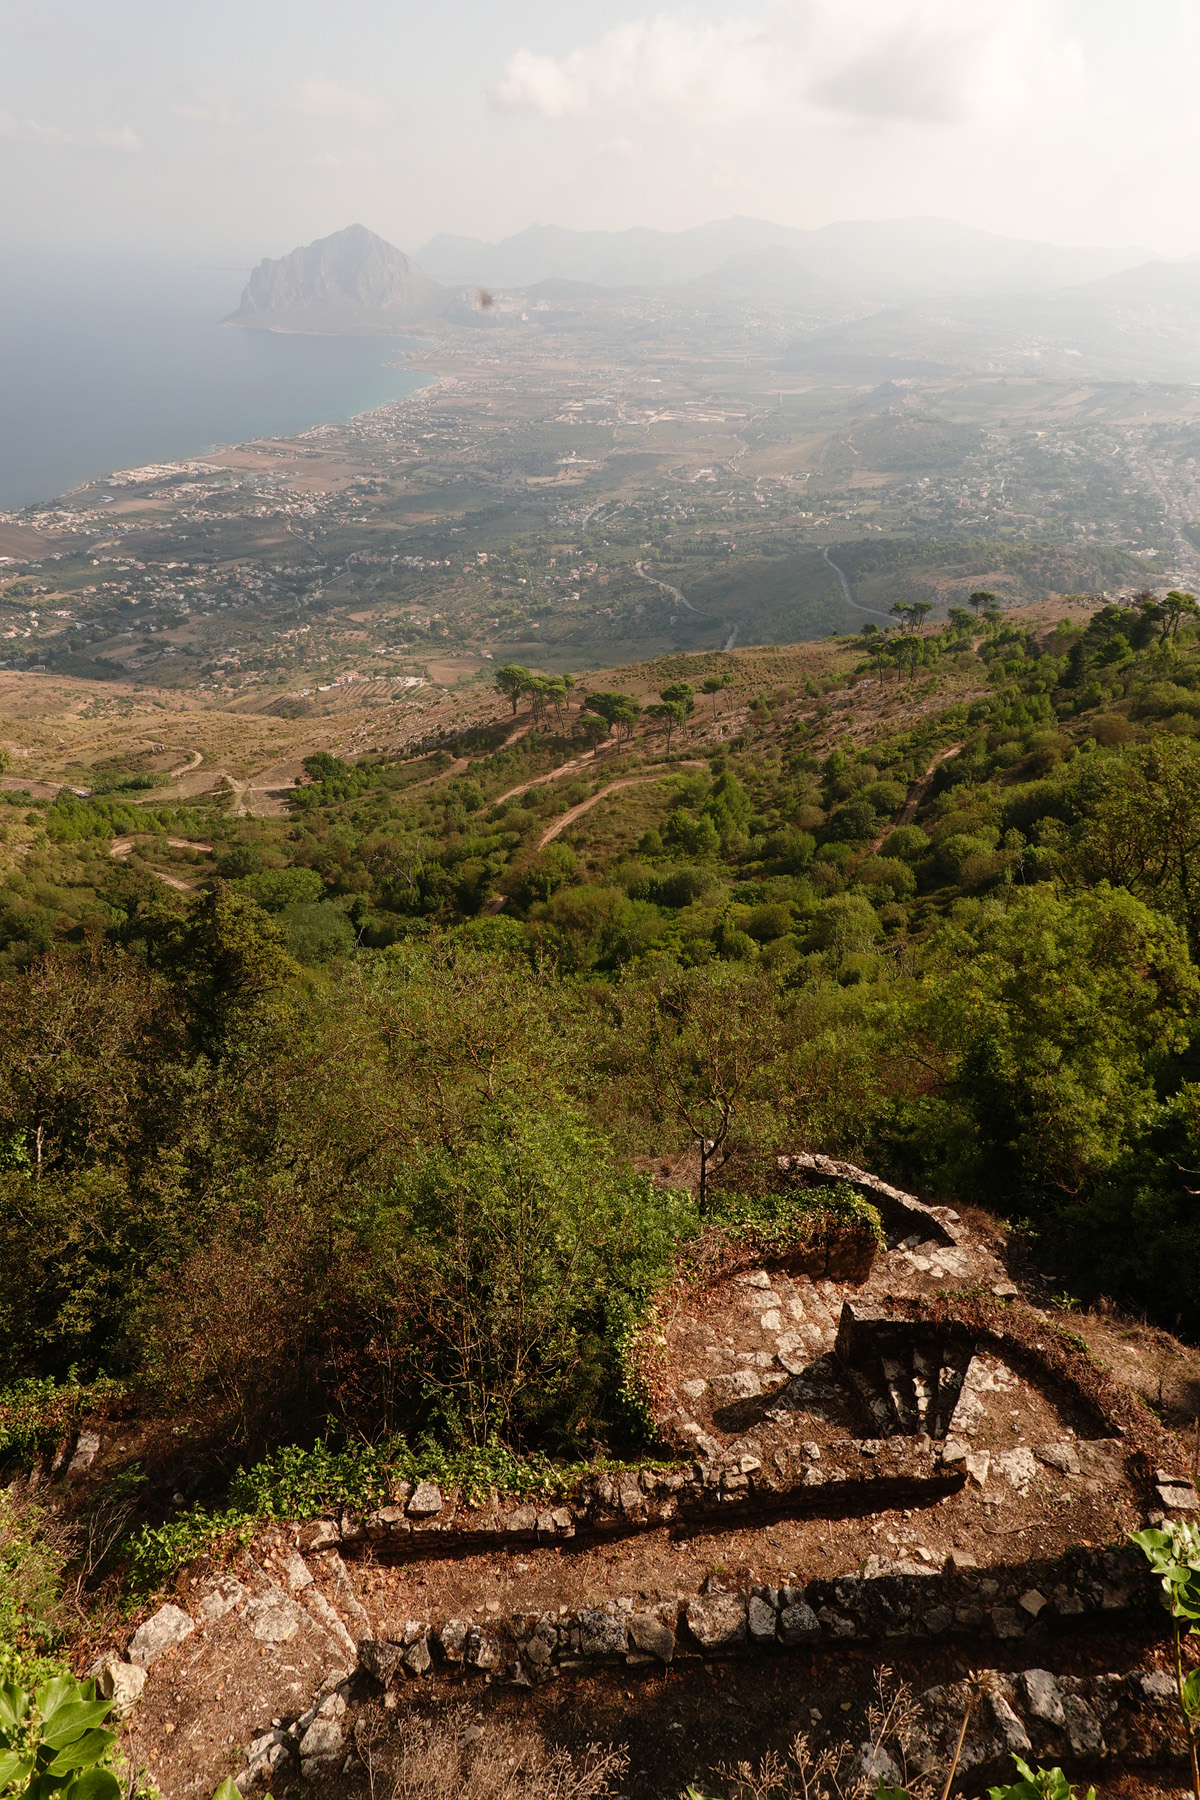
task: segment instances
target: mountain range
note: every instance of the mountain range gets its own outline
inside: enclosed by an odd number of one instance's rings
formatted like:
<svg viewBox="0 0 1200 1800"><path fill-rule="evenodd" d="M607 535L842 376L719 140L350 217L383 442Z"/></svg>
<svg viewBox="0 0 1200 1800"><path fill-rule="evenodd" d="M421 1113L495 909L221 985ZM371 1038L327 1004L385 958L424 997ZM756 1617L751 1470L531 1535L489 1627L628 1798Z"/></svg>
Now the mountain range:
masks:
<svg viewBox="0 0 1200 1800"><path fill-rule="evenodd" d="M327 334L389 334L437 322L498 328L551 329L563 304L582 330L606 295L652 288L669 294L676 305L707 311L737 302L770 305L799 332L785 358L789 366L856 379L988 367L999 373L1075 374L1092 378L1200 380L1200 257L1170 263L1143 249L1064 247L1002 237L951 222L928 219L838 223L809 232L738 217L686 231L579 232L538 226L492 245L465 238L435 237L414 258L357 224L254 268L231 322L242 326ZM513 299L492 309L485 302L488 289L508 290ZM526 314L525 294L541 303Z"/></svg>
<svg viewBox="0 0 1200 1800"><path fill-rule="evenodd" d="M881 221L844 221L807 231L740 216L677 232L641 228L618 232L584 232L538 225L494 244L444 234L433 237L415 253L420 266L440 282L524 288L554 277L604 286L667 286L708 282L751 290L822 285L859 297L884 300L916 295L1011 294L1049 290L1109 276L1152 259L1149 249L1066 247L1008 238L948 221L921 217Z"/></svg>

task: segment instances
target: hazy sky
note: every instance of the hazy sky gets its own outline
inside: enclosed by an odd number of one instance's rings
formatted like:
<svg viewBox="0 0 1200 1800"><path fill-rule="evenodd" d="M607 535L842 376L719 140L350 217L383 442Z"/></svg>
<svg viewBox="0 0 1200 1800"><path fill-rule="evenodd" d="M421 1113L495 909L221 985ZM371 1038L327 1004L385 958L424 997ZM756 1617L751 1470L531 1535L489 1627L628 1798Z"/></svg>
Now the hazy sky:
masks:
<svg viewBox="0 0 1200 1800"><path fill-rule="evenodd" d="M937 214L1008 233L1072 242L1143 243L1170 255L1200 251L1196 170L1200 139L1200 0L871 0L705 0L657 9L628 0L116 0L0 0L0 246L88 245L194 251L240 264L359 220L410 250L438 229L496 238L537 221L585 227L685 226L737 212L808 226L842 218Z"/></svg>

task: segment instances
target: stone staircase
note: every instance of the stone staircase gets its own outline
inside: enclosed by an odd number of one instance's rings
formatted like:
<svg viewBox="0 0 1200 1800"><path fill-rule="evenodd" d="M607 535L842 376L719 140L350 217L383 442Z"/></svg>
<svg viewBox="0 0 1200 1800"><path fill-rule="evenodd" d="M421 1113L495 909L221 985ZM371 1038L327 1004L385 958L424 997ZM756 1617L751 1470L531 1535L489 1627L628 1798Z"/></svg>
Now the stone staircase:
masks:
<svg viewBox="0 0 1200 1800"><path fill-rule="evenodd" d="M924 1434L937 1441L947 1439L954 1419L977 1404L972 1375L975 1346L961 1336L887 1313L884 1309L860 1302L844 1303L833 1347L877 1437Z"/></svg>

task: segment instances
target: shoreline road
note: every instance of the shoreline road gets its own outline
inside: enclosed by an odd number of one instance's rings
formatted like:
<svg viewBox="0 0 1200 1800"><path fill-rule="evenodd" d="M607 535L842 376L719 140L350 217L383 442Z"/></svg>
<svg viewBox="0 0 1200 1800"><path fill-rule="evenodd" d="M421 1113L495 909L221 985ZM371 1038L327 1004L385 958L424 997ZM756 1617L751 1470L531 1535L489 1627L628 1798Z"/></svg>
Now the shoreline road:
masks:
<svg viewBox="0 0 1200 1800"><path fill-rule="evenodd" d="M891 615L857 602L853 599L848 579L844 571L829 556L828 548L824 548L822 552L824 559L836 575L841 586L846 603L852 608L878 618L890 619Z"/></svg>

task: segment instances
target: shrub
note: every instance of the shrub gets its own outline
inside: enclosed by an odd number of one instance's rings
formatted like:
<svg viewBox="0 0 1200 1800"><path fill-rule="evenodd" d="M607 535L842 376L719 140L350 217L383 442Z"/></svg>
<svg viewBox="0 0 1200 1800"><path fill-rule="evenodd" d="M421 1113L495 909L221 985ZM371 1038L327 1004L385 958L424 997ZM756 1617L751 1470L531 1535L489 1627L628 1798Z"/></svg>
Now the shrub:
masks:
<svg viewBox="0 0 1200 1800"><path fill-rule="evenodd" d="M298 961L308 965L314 965L350 955L355 949L357 935L345 912L329 902L313 904L294 902L284 906L279 916L286 933L288 949Z"/></svg>

